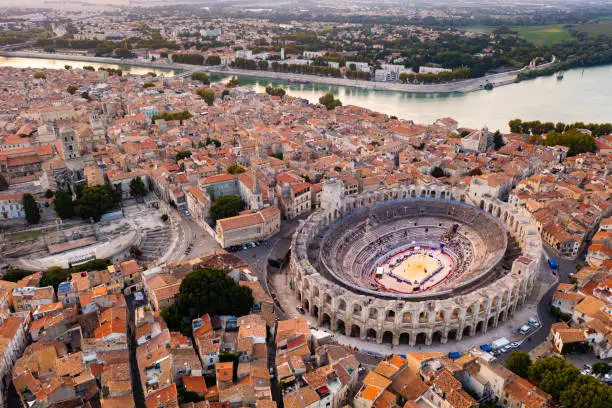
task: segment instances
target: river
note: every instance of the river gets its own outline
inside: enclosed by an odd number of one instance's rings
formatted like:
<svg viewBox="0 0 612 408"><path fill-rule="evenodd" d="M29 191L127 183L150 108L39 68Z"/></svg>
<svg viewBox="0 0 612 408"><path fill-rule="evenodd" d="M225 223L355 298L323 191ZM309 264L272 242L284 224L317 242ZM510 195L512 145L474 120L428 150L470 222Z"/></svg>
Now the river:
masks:
<svg viewBox="0 0 612 408"><path fill-rule="evenodd" d="M289 84L279 81L241 77L242 84L252 86L257 92L262 92L268 83L285 87L289 95L301 97L315 103L324 92L331 91L345 104L355 105L420 123L430 123L439 118L451 117L459 121L460 126L479 127L486 125L491 129L508 130L507 122L514 118L530 120L573 122L612 122L612 64L592 68L570 70L566 72L563 80L557 80L555 76L548 76L496 88L490 91L478 91L465 94L412 94L399 92L368 90L350 87L313 84ZM62 69L67 64L77 67L87 65L120 68L135 74L145 74L153 70L156 74L173 75L174 70L155 69L138 67L56 60L51 59L13 58L0 57L0 66ZM227 77L213 76L212 81L226 81Z"/></svg>

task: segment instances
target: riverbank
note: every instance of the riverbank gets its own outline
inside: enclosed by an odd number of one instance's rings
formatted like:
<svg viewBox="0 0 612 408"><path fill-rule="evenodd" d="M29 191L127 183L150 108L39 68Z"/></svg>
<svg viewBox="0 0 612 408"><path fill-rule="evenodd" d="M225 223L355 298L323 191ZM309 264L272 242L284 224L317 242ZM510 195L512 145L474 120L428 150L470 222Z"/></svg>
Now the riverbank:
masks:
<svg viewBox="0 0 612 408"><path fill-rule="evenodd" d="M193 70L194 66L192 65L174 63L157 61L148 61L132 59L122 59L103 57L98 57L50 53L45 53L21 51L6 51L0 52L0 56L11 58L52 59L79 62L86 62L104 64L120 65L152 68L172 70Z"/></svg>
<svg viewBox="0 0 612 408"><path fill-rule="evenodd" d="M61 60L136 66L163 69L187 71L203 71L217 74L243 76L289 82L293 81L308 82L323 85L351 87L369 90L388 91L421 94L462 94L484 89L487 84L491 84L494 88L515 83L520 73L526 70L538 70L545 69L554 64L555 60L534 68L525 67L521 69L477 78L441 84L422 84L422 85L354 80L344 78L324 77L313 75L285 73L266 71L256 71L228 68L220 68L156 61L148 61L128 59L120 59L101 57L77 56L62 54L29 52L23 51L0 52L1 56L10 57L31 58L44 59L44 58Z"/></svg>

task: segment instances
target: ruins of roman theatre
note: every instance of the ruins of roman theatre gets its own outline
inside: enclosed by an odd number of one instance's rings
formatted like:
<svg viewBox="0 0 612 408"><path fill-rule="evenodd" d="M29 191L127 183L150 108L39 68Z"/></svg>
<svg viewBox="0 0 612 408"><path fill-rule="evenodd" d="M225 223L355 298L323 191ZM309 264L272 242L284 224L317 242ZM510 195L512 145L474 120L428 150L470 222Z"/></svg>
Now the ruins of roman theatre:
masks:
<svg viewBox="0 0 612 408"><path fill-rule="evenodd" d="M498 200L484 198L472 203L463 190L443 187L427 188L412 186L372 191L353 196L344 196L342 184L334 179L324 183L321 199L321 208L314 212L298 228L293 238L290 271L291 286L306 312L315 317L319 326L326 327L346 335L380 343L405 344L430 344L482 333L506 320L522 307L533 288L540 268L542 244L538 231L529 214Z"/></svg>

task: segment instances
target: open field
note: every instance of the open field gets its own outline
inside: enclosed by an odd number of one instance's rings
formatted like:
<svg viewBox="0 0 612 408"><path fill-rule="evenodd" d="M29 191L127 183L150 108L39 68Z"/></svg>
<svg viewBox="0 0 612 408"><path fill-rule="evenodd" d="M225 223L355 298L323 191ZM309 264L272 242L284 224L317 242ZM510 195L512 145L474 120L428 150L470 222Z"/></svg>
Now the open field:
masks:
<svg viewBox="0 0 612 408"><path fill-rule="evenodd" d="M459 30L464 31L468 31L476 33L486 34L490 34L496 27L492 26L488 26L474 25L475 26L471 26L459 27Z"/></svg>
<svg viewBox="0 0 612 408"><path fill-rule="evenodd" d="M578 30L586 32L589 36L600 35L605 35L612 36L612 18L601 19L598 23L591 23L581 24L574 27Z"/></svg>
<svg viewBox="0 0 612 408"><path fill-rule="evenodd" d="M41 232L42 231L39 230L35 231L28 231L19 233L11 234L10 239L14 242L19 242L40 237L41 236Z"/></svg>
<svg viewBox="0 0 612 408"><path fill-rule="evenodd" d="M572 37L564 26L560 24L555 25L535 26L529 26L511 27L511 29L517 31L520 36L529 41L538 45L542 45L549 46L556 43L571 39Z"/></svg>

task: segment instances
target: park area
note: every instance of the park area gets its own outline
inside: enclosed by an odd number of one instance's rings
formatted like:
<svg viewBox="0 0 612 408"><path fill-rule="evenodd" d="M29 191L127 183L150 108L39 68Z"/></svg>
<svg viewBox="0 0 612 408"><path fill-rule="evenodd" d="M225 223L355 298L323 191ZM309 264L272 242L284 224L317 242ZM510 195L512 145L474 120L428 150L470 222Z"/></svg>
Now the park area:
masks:
<svg viewBox="0 0 612 408"><path fill-rule="evenodd" d="M596 21L573 25L556 24L550 25L526 26L513 26L509 28L513 31L516 31L520 37L537 45L544 46L550 46L563 41L569 40L573 38L569 30L575 30L579 32L585 32L590 36L605 35L612 36L612 16L606 16ZM497 28L492 26L475 25L463 27L463 30L481 34L489 34Z"/></svg>

